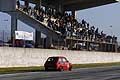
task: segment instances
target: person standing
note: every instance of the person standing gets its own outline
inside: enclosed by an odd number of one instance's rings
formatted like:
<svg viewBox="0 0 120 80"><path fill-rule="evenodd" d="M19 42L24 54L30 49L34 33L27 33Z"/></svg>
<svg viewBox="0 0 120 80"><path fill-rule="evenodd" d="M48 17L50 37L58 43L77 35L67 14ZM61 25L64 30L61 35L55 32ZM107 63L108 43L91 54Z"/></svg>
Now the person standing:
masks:
<svg viewBox="0 0 120 80"><path fill-rule="evenodd" d="M20 6L20 2L21 1L17 0L17 7L19 10Z"/></svg>
<svg viewBox="0 0 120 80"><path fill-rule="evenodd" d="M28 0L27 0L25 0L25 4L24 2L25 8L25 10L28 14L29 2Z"/></svg>

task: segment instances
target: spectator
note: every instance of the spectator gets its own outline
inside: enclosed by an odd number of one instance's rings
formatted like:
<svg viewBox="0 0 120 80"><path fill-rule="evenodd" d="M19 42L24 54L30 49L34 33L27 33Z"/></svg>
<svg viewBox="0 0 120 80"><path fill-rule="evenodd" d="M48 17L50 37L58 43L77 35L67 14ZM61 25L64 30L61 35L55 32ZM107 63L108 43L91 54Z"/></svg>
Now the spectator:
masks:
<svg viewBox="0 0 120 80"><path fill-rule="evenodd" d="M24 10L24 11L28 13L29 4L28 0L25 0L24 5L25 5Z"/></svg>
<svg viewBox="0 0 120 80"><path fill-rule="evenodd" d="M17 0L17 7L19 10L20 6L20 2L21 1Z"/></svg>
<svg viewBox="0 0 120 80"><path fill-rule="evenodd" d="M99 33L98 32L98 27L95 31L95 40L99 39L98 38Z"/></svg>
<svg viewBox="0 0 120 80"><path fill-rule="evenodd" d="M82 23L82 27L86 27L86 22L83 18Z"/></svg>
<svg viewBox="0 0 120 80"><path fill-rule="evenodd" d="M62 14L59 12L57 12L57 11L50 8L47 8L47 10L42 9L44 8L40 8L37 6L35 6L33 10L29 5L29 4L28 0L25 0L25 6L23 10L28 13L28 15L32 16L36 19L39 20L39 21L44 23L46 19L47 25L48 27L60 33L64 36L68 37L72 37L73 36L83 40L85 39L87 40L89 39L91 41L101 41L112 42L110 41L115 42L117 42L117 37L113 36L112 38L111 35L107 35L103 33L103 32L102 30L100 34L99 31L99 30L97 27L96 30L94 26L91 26L90 28L90 24L83 19L82 20L80 23L74 18L72 14L71 14L66 13ZM17 2L18 9L19 7L20 9L20 4L19 0Z"/></svg>

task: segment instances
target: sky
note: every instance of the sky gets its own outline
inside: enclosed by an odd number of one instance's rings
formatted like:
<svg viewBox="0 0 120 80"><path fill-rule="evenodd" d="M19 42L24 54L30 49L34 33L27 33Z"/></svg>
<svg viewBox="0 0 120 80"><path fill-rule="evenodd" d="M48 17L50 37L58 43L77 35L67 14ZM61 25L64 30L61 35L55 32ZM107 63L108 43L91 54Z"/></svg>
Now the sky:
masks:
<svg viewBox="0 0 120 80"><path fill-rule="evenodd" d="M103 6L92 8L87 9L78 11L76 11L76 18L78 21L82 21L80 20L85 19L91 26L95 26L96 29L98 27L100 32L101 30L105 31L103 32L110 35L114 35L118 37L118 41L120 42L120 1L119 3L115 3ZM5 13L0 12L0 33L3 33L6 38L4 39L9 38L10 33L11 17ZM18 30L21 30L31 32L35 32L35 30L22 22L18 20ZM4 37L1 37L4 35L2 34L1 36L0 34L0 39ZM8 36L5 34L9 34ZM111 26L113 27L110 27Z"/></svg>
<svg viewBox="0 0 120 80"><path fill-rule="evenodd" d="M81 19L85 19L86 21L90 23L90 25L94 25L97 29L97 26L101 32L101 30L105 31L103 32L110 35L116 35L119 39L120 42L120 1L119 3L115 3L111 4L98 7L92 8L87 9L78 11L76 13L77 16L76 17L79 22ZM111 26L113 27L110 27Z"/></svg>

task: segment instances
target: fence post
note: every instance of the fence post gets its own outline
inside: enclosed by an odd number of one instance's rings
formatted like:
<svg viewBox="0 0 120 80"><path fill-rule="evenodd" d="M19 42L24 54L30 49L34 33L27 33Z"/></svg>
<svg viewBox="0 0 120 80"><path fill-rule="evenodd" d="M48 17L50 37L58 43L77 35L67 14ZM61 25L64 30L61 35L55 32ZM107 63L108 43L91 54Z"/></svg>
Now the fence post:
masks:
<svg viewBox="0 0 120 80"><path fill-rule="evenodd" d="M2 45L4 46L4 29L3 32L3 41Z"/></svg>
<svg viewBox="0 0 120 80"><path fill-rule="evenodd" d="M118 50L118 43L115 43L115 50L116 54L118 52L117 48Z"/></svg>

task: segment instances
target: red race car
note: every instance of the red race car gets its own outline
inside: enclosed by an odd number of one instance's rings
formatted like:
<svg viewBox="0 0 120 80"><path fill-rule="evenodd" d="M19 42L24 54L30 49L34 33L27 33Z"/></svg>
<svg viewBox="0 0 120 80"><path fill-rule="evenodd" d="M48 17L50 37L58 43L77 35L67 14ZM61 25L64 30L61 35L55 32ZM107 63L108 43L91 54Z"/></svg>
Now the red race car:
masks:
<svg viewBox="0 0 120 80"><path fill-rule="evenodd" d="M55 56L57 57L49 57L45 63L44 66L46 71L50 70L54 70L65 71L65 70L70 71L72 70L72 65L65 57L59 56Z"/></svg>

